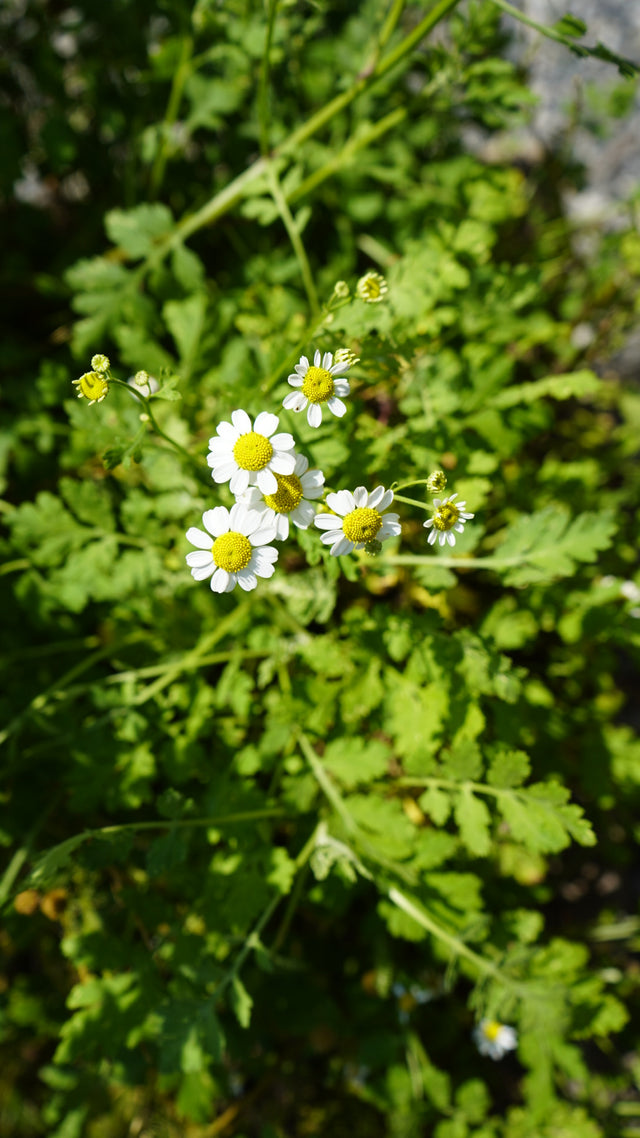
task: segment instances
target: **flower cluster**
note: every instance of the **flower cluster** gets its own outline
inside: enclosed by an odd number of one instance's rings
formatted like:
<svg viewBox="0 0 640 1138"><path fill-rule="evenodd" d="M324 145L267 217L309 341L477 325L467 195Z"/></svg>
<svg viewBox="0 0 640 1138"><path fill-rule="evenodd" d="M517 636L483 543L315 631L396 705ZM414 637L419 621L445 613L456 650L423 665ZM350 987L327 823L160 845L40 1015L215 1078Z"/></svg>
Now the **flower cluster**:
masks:
<svg viewBox="0 0 640 1138"><path fill-rule="evenodd" d="M185 557L195 580L209 580L213 592L229 592L237 585L247 591L256 587L259 577L272 577L279 552L272 543L288 540L292 526L305 530L313 524L321 533L320 540L336 558L362 550L375 557L385 539L401 535L400 515L389 511L395 492L380 485L369 492L365 486L325 493L323 471L309 467L309 460L297 451L293 434L280 430L279 416L263 409L253 420L244 409L235 409L229 421L220 422L210 441L207 462L216 485L227 484L236 501L230 510L222 506L204 511L201 528L189 528L186 539L196 548ZM334 353L315 350L312 359L303 354L286 380L293 390L283 398L283 409L296 414L305 411L310 428L320 427L324 410L339 419L346 415L351 386L345 375L359 360L350 349L342 348ZM428 542L455 545L454 531L462 534L465 522L473 517L453 495L445 499L434 498L434 514L424 525L430 530ZM372 271L357 281L356 296L367 303L381 302L388 290L385 279ZM440 470L423 480L432 495L444 491L447 477ZM339 281L333 293L340 301L347 287ZM324 510L316 512L317 503L324 496Z"/></svg>

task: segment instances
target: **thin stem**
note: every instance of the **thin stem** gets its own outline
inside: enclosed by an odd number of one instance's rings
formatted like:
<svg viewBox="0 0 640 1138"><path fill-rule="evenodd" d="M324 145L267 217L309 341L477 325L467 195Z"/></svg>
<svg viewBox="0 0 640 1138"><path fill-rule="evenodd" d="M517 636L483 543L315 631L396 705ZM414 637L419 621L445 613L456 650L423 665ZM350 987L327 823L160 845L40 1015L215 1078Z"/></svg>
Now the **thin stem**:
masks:
<svg viewBox="0 0 640 1138"><path fill-rule="evenodd" d="M149 685L132 700L134 706L140 706L155 696L178 677L184 671L191 670L211 649L217 642L227 635L228 631L241 621L250 609L251 602L248 598L224 618L218 622L214 630L202 639L200 643L168 669L165 674Z"/></svg>
<svg viewBox="0 0 640 1138"><path fill-rule="evenodd" d="M393 0L390 10L379 34L375 51L369 63L363 70L363 74L367 74L374 71L383 49L391 37L396 27L402 13L404 9L406 0Z"/></svg>
<svg viewBox="0 0 640 1138"><path fill-rule="evenodd" d="M423 485L427 485L429 481L429 477L424 479L412 479L403 483L394 483L391 488L393 489L395 495L396 488L400 490L404 489L410 486Z"/></svg>
<svg viewBox="0 0 640 1138"><path fill-rule="evenodd" d="M180 59L177 68L174 74L166 112L163 122L160 127L160 145L155 157L150 177L149 190L149 197L152 201L157 197L164 175L165 169L169 154L169 132L176 120L182 96L184 85L192 68L192 58L193 42L190 36L183 37Z"/></svg>
<svg viewBox="0 0 640 1138"><path fill-rule="evenodd" d="M124 389L144 405L144 412L155 433L182 455L194 469L197 478L207 487L211 485L209 477L204 470L199 461L174 439L165 432L160 426L151 408L150 399L142 394L136 387L109 375L109 382Z"/></svg>
<svg viewBox="0 0 640 1138"><path fill-rule="evenodd" d="M348 90L337 96L292 132L284 142L271 153L273 158L289 153L311 137L394 67L458 4L461 0L440 0L431 11L401 43L378 63L371 74L358 77ZM151 265L162 259L173 247L201 228L212 223L231 209L241 200L247 186L266 173L267 161L263 156L238 176L199 210L182 220L164 244L159 244L146 262Z"/></svg>
<svg viewBox="0 0 640 1138"><path fill-rule="evenodd" d="M400 495L393 491L394 495L394 501L396 501L411 505L424 509L430 509L430 503L423 502Z"/></svg>
<svg viewBox="0 0 640 1138"><path fill-rule="evenodd" d="M258 94L258 112L260 143L262 157L267 157L269 153L270 119L269 106L269 90L270 56L278 0L269 0L269 5L267 21L267 29L261 67Z"/></svg>
<svg viewBox="0 0 640 1138"><path fill-rule="evenodd" d="M312 319L317 319L319 312L319 302L316 288L304 245L296 222L290 210L280 184L276 169L273 163L269 162L267 166L267 176L271 193L294 250L311 310Z"/></svg>

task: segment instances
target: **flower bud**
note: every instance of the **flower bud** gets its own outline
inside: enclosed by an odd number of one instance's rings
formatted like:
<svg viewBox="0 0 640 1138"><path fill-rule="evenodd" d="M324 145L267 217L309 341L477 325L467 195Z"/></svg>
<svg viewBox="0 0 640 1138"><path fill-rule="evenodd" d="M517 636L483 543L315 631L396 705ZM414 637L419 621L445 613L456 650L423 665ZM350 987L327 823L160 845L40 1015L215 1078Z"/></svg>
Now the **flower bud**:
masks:
<svg viewBox="0 0 640 1138"><path fill-rule="evenodd" d="M106 355L100 354L95 354L91 360L91 367L93 371L100 373L107 373L110 367L110 360Z"/></svg>

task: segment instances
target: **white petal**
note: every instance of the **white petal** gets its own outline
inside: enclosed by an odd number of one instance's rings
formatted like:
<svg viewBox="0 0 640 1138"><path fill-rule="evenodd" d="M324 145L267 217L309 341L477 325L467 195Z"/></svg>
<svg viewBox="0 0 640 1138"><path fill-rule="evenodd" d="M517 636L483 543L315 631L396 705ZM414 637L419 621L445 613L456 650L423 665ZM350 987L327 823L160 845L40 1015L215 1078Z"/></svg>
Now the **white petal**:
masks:
<svg viewBox="0 0 640 1138"><path fill-rule="evenodd" d="M233 479L234 475L238 472L237 464L233 461L220 466L214 467L212 471L212 476L215 482L219 484Z"/></svg>
<svg viewBox="0 0 640 1138"><path fill-rule="evenodd" d="M250 572L248 567L243 570L239 570L237 573L237 584L245 591L249 591L256 588L258 582L255 572Z"/></svg>
<svg viewBox="0 0 640 1138"><path fill-rule="evenodd" d="M204 580L210 577L215 567L213 560L206 566L200 567L195 567L191 569L191 575L196 580Z"/></svg>
<svg viewBox="0 0 640 1138"><path fill-rule="evenodd" d="M367 507L368 501L368 495L365 487L359 486L354 490L353 495L354 501L357 508Z"/></svg>
<svg viewBox="0 0 640 1138"><path fill-rule="evenodd" d="M336 380L334 383L334 391L337 396L344 397L348 396L350 392L350 383L345 380Z"/></svg>
<svg viewBox="0 0 640 1138"><path fill-rule="evenodd" d="M256 575L262 578L269 578L274 575L275 567L272 563L260 563L255 565L255 571Z"/></svg>
<svg viewBox="0 0 640 1138"><path fill-rule="evenodd" d="M247 525L253 520L255 512L256 518L260 516L260 514L249 509L245 503L237 501L231 508L229 515L229 529L232 531L245 533Z"/></svg>
<svg viewBox="0 0 640 1138"><path fill-rule="evenodd" d="M326 501L329 508L343 517L354 510L356 507L354 496L349 490L342 490L337 492L328 494Z"/></svg>
<svg viewBox="0 0 640 1138"><path fill-rule="evenodd" d="M263 494L276 494L278 486L275 474L270 470L266 468L257 472L256 477L257 484Z"/></svg>
<svg viewBox="0 0 640 1138"><path fill-rule="evenodd" d="M278 417L274 414L267 412L261 412L257 417L254 424L254 431L268 438L277 430L279 423Z"/></svg>
<svg viewBox="0 0 640 1138"><path fill-rule="evenodd" d="M251 564L253 566L266 566L274 564L278 558L278 550L272 546L267 546L256 549L253 554Z"/></svg>
<svg viewBox="0 0 640 1138"><path fill-rule="evenodd" d="M231 416L232 422L234 426L240 434L245 434L252 431L251 421L246 411L239 409L233 411Z"/></svg>
<svg viewBox="0 0 640 1138"><path fill-rule="evenodd" d="M212 591L220 593L227 591L231 575L226 571L218 567L211 578L211 587Z"/></svg>
<svg viewBox="0 0 640 1138"><path fill-rule="evenodd" d="M464 527L463 523L459 522L458 522L453 526L454 530L458 533L463 533L464 531Z"/></svg>
<svg viewBox="0 0 640 1138"><path fill-rule="evenodd" d="M433 505L437 510L441 505L442 503L440 499L434 497L433 501Z"/></svg>
<svg viewBox="0 0 640 1138"><path fill-rule="evenodd" d="M203 523L206 529L212 536L216 538L227 532L230 527L230 518L229 511L223 507L215 507L214 509L208 510L203 514Z"/></svg>
<svg viewBox="0 0 640 1138"><path fill-rule="evenodd" d="M297 453L294 469L294 473L300 477L307 471L309 465L308 460L303 454Z"/></svg>
<svg viewBox="0 0 640 1138"><path fill-rule="evenodd" d="M337 417L343 417L347 409L346 405L338 398L334 395L327 401L327 405L332 414L333 414Z"/></svg>
<svg viewBox="0 0 640 1138"><path fill-rule="evenodd" d="M383 540L391 536L399 536L401 533L401 525L396 521L391 520L387 517L383 521L382 525L379 530L377 536L379 540Z"/></svg>
<svg viewBox="0 0 640 1138"><path fill-rule="evenodd" d="M339 556L347 554L353 551L354 547L354 543L347 539L346 537L342 536L331 549L331 554L335 556Z"/></svg>
<svg viewBox="0 0 640 1138"><path fill-rule="evenodd" d="M310 426L315 428L319 427L322 421L322 412L319 404L310 404L307 411L307 420Z"/></svg>
<svg viewBox="0 0 640 1138"><path fill-rule="evenodd" d="M298 364L294 369L300 374L305 374L308 369L310 365L309 360L306 356L302 355Z"/></svg>
<svg viewBox="0 0 640 1138"><path fill-rule="evenodd" d="M429 528L433 526L434 524L434 520L435 519L431 518L429 519L423 523L423 527L425 528Z"/></svg>
<svg viewBox="0 0 640 1138"><path fill-rule="evenodd" d="M428 542L431 546L436 542L437 536L437 531L434 529L432 529L428 536Z"/></svg>
<svg viewBox="0 0 640 1138"><path fill-rule="evenodd" d="M288 383L293 387L298 388L302 386L303 382L303 377L296 374L292 374L287 377L288 379Z"/></svg>
<svg viewBox="0 0 640 1138"><path fill-rule="evenodd" d="M195 527L190 527L186 534L186 537L188 541L199 549L206 549L210 550L212 544L211 535Z"/></svg>
<svg viewBox="0 0 640 1138"><path fill-rule="evenodd" d="M315 517L314 522L315 526L319 529L328 530L337 530L342 528L339 525L339 519L333 514L320 513Z"/></svg>
<svg viewBox="0 0 640 1138"><path fill-rule="evenodd" d="M325 478L323 472L317 469L312 469L300 475L300 479L303 490L304 497L316 497L321 494L324 486Z"/></svg>
<svg viewBox="0 0 640 1138"><path fill-rule="evenodd" d="M268 465L268 469L272 470L276 473L283 475L288 475L293 473L295 468L295 456L289 452L277 451L274 454Z"/></svg>
<svg viewBox="0 0 640 1138"><path fill-rule="evenodd" d="M460 514L460 518L464 521L466 522L468 520L472 519L475 515L476 514L465 512L464 512Z"/></svg>
<svg viewBox="0 0 640 1138"><path fill-rule="evenodd" d="M348 370L349 364L345 361L342 362L334 363L329 369L332 375L338 375L342 372Z"/></svg>
<svg viewBox="0 0 640 1138"><path fill-rule="evenodd" d="M292 435L287 432L281 432L274 435L270 440L273 449L277 451L289 451L294 449L295 445L295 441Z"/></svg>
<svg viewBox="0 0 640 1138"><path fill-rule="evenodd" d="M226 421L222 421L216 428L217 434L220 438L225 438L230 446L237 440L238 434L238 430L230 423ZM209 445L211 445L214 439L209 439Z"/></svg>
<svg viewBox="0 0 640 1138"><path fill-rule="evenodd" d="M252 546L257 547L264 546L276 539L277 533L277 522L271 525L264 525L249 534L249 540Z"/></svg>
<svg viewBox="0 0 640 1138"><path fill-rule="evenodd" d="M289 515L289 520L293 522L298 528L307 529L314 519L314 508L310 503L302 501Z"/></svg>
<svg viewBox="0 0 640 1138"><path fill-rule="evenodd" d="M325 369L330 369L333 361L332 353L325 353L322 360L322 367Z"/></svg>
<svg viewBox="0 0 640 1138"><path fill-rule="evenodd" d="M455 537L453 533L449 531L445 534L447 542L451 547L455 546Z"/></svg>
<svg viewBox="0 0 640 1138"><path fill-rule="evenodd" d="M289 516L282 514L276 514L275 519L275 540L286 541L289 536Z"/></svg>
<svg viewBox="0 0 640 1138"><path fill-rule="evenodd" d="M188 553L185 558L188 566L192 568L201 568L207 565L213 567L213 559L212 557L211 550L198 549Z"/></svg>
<svg viewBox="0 0 640 1138"><path fill-rule="evenodd" d="M321 542L324 544L332 545L340 540L344 535L342 529L337 529L335 530L329 531L321 535Z"/></svg>
<svg viewBox="0 0 640 1138"><path fill-rule="evenodd" d="M304 409L307 404L307 397L300 392L291 392L283 399L283 408L291 411L298 412Z"/></svg>
<svg viewBox="0 0 640 1138"><path fill-rule="evenodd" d="M223 459L227 456L232 455L234 446L236 439L236 432L231 439L225 438L213 438L209 440L209 452L219 458Z"/></svg>
<svg viewBox="0 0 640 1138"><path fill-rule="evenodd" d="M389 489L385 493L379 503L377 507L380 512L386 510L393 501L394 496L393 491Z"/></svg>
<svg viewBox="0 0 640 1138"><path fill-rule="evenodd" d="M245 470L237 469L236 470L230 480L230 490L235 495L239 495L244 493L248 489L250 480L250 472Z"/></svg>
<svg viewBox="0 0 640 1138"><path fill-rule="evenodd" d="M314 354L314 366L319 367L321 364L321 354L319 350L316 350Z"/></svg>

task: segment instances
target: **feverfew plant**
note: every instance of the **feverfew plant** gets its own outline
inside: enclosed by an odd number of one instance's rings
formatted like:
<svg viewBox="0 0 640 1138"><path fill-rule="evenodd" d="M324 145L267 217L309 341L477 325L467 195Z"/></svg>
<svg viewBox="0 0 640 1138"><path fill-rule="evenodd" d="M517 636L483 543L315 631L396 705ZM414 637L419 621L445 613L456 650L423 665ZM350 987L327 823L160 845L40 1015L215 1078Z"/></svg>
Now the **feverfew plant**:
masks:
<svg viewBox="0 0 640 1138"><path fill-rule="evenodd" d="M502 49L505 22L522 15L501 0L421 5L181 5L168 0L161 18L137 22L125 38L102 13L27 11L41 35L24 36L18 9L5 20L10 39L43 54L38 116L52 113L51 129L21 124L59 174L77 152L91 189L82 209L97 233L104 201L108 250L90 257L92 238L66 225L85 255L65 273L77 321L37 261L30 268L49 310L40 373L19 376L15 422L5 423L3 675L4 819L2 1039L11 1056L0 1072L0 1118L11 1135L78 1138L165 1130L168 1138L237 1132L247 1138L343 1133L355 1138L597 1138L618 1133L635 1110L636 914L624 879L632 880L640 778L631 671L640 658L636 550L638 397L632 385L594 371L635 318L640 251L634 226L595 238L592 263L560 210L563 163L500 160L506 130L524 123L531 94ZM633 65L587 35L579 18L566 16L540 34L628 71ZM55 209L38 215L37 233L75 211L63 174ZM33 331L20 343L16 324L6 344L12 367L34 358ZM82 49L59 66L58 48L75 27ZM486 138L491 164L468 152L469 137Z"/></svg>

